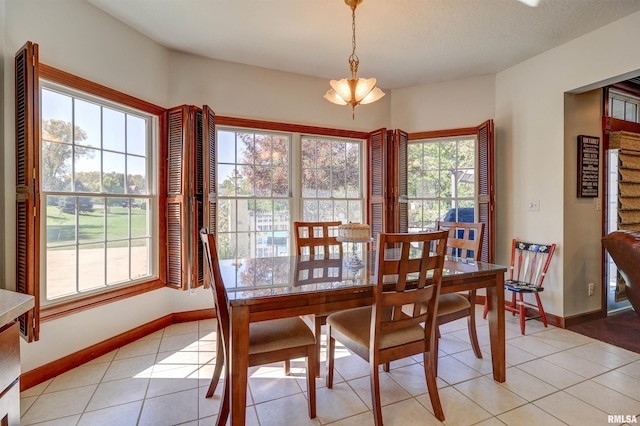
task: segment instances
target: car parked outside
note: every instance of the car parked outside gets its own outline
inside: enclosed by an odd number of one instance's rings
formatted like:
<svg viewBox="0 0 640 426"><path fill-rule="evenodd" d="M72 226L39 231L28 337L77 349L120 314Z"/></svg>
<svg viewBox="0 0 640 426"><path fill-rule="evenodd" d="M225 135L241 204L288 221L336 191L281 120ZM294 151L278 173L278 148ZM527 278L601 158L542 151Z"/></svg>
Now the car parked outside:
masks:
<svg viewBox="0 0 640 426"><path fill-rule="evenodd" d="M475 222L474 207L461 207L459 208L452 208L442 217L441 221L450 222L462 222L471 223ZM456 210L457 212L457 218L456 215Z"/></svg>

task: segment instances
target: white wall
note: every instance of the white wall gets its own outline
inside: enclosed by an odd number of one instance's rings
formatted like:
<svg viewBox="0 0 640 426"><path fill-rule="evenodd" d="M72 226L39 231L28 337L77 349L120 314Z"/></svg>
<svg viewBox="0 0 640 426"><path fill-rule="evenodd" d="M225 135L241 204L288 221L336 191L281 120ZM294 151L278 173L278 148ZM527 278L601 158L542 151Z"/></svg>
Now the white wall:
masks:
<svg viewBox="0 0 640 426"><path fill-rule="evenodd" d="M556 242L559 246L550 270L542 297L547 311L558 316L576 313L575 307L582 306L588 309L589 303L572 303L570 299L587 297L581 282L576 290L573 283L564 283L564 268L572 268L585 257L585 252L565 250L565 240L571 239L593 227L599 227L601 223L584 223L570 235L565 234L564 229L568 222L574 219L564 214L564 198L575 197L575 191L565 188L565 167L576 167L565 160L564 93L587 87L597 87L618 77L640 70L640 56L631 52L637 52L637 41L640 37L640 13L636 13L519 64L496 75L496 132L499 143L497 147L497 260L503 263L509 259L508 249L510 238L516 237L543 242ZM599 237L584 242L583 249L591 253L600 245ZM540 200L540 212L527 212L528 200Z"/></svg>
<svg viewBox="0 0 640 426"><path fill-rule="evenodd" d="M415 132L468 127L476 126L495 116L495 75L486 75L471 78L423 85L393 90L391 100L391 128L398 128L408 132Z"/></svg>
<svg viewBox="0 0 640 426"><path fill-rule="evenodd" d="M389 125L391 94L387 90L385 96L376 103L357 107L353 120L350 107L335 105L322 98L329 88L329 80L261 68L189 55L177 52L171 52L171 76L169 97L171 105L191 104L200 105L207 104L219 115L353 130L370 131Z"/></svg>

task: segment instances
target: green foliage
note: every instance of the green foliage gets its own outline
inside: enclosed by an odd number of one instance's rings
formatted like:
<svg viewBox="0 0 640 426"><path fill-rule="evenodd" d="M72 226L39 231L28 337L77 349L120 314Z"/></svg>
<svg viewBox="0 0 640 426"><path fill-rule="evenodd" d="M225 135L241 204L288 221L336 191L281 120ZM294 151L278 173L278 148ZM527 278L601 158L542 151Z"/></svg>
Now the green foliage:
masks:
<svg viewBox="0 0 640 426"><path fill-rule="evenodd" d="M475 194L474 170L475 166L475 139L457 139L455 140L413 142L408 145L408 195L410 199L409 222L409 229L428 229L450 209L455 205L473 207Z"/></svg>
<svg viewBox="0 0 640 426"><path fill-rule="evenodd" d="M66 191L70 190L72 159L73 153L72 140L76 143L85 140L87 137L86 132L77 126L72 131L72 127L71 123L61 120L50 119L42 122L42 144L41 159L42 167L41 172L43 189L50 191ZM75 151L76 156L85 156L91 158L95 151L80 146L76 146Z"/></svg>

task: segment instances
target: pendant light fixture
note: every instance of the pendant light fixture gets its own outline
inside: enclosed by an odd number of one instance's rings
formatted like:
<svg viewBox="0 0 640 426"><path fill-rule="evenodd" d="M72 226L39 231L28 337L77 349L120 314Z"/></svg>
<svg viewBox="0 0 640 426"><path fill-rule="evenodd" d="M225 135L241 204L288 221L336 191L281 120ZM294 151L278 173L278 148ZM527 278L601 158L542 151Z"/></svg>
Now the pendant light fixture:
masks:
<svg viewBox="0 0 640 426"><path fill-rule="evenodd" d="M382 98L385 94L381 89L376 87L376 78L356 78L359 64L359 59L355 52L356 50L356 36L355 13L357 6L364 0L344 0L347 5L352 9L352 53L348 59L351 75L351 79L330 80L331 89L323 97L334 104L343 105L351 105L352 111L352 119L354 119L355 113L355 109L358 105L362 105L372 103Z"/></svg>

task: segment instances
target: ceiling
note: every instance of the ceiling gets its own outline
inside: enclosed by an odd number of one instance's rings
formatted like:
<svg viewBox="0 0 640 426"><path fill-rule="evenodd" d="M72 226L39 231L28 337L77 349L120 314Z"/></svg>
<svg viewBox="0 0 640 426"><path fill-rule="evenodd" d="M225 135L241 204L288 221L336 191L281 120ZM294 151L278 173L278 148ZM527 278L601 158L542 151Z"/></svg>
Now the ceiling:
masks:
<svg viewBox="0 0 640 426"><path fill-rule="evenodd" d="M365 0L356 10L357 53L360 59L359 77L377 77L379 87L390 89L495 73L614 21L640 10L640 0L540 0L538 7L529 7L520 0ZM329 79L349 78L348 58L351 53L351 10L342 0L85 0L168 48L212 58Z"/></svg>

